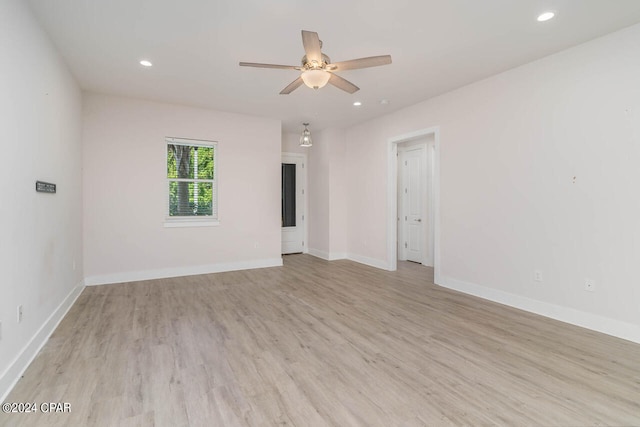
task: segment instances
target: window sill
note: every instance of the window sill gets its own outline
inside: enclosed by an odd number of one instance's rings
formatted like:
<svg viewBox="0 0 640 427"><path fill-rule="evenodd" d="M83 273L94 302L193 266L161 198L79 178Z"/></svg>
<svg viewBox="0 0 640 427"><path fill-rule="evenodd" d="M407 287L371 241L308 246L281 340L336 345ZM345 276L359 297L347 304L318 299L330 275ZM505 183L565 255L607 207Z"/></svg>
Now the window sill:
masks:
<svg viewBox="0 0 640 427"><path fill-rule="evenodd" d="M218 220L166 220L163 225L166 228L172 228L195 227L209 227L221 225Z"/></svg>

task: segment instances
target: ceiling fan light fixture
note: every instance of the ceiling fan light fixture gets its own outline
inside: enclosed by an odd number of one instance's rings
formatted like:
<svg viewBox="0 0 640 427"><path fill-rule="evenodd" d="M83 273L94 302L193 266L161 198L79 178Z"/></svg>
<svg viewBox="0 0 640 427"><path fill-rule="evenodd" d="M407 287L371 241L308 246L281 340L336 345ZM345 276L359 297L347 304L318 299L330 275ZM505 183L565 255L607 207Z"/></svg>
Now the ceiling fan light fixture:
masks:
<svg viewBox="0 0 640 427"><path fill-rule="evenodd" d="M303 147L311 147L312 145L312 141L311 137L310 132L308 128L309 123L303 123L304 127L305 127L300 138L300 146Z"/></svg>
<svg viewBox="0 0 640 427"><path fill-rule="evenodd" d="M329 72L321 69L310 69L302 72L301 77L306 86L314 89L318 89L324 87L328 82L331 76Z"/></svg>

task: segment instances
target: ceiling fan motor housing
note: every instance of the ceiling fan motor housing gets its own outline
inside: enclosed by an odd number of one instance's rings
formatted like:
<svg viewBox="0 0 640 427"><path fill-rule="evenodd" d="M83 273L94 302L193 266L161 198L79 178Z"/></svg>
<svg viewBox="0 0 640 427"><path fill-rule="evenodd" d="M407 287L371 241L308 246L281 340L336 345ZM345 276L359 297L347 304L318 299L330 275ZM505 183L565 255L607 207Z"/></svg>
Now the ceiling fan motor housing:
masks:
<svg viewBox="0 0 640 427"><path fill-rule="evenodd" d="M314 61L310 61L308 60L306 55L302 57L301 62L303 68L308 70L317 69L325 69L328 64L331 64L331 61L329 57L323 53L322 54L322 64L318 64Z"/></svg>

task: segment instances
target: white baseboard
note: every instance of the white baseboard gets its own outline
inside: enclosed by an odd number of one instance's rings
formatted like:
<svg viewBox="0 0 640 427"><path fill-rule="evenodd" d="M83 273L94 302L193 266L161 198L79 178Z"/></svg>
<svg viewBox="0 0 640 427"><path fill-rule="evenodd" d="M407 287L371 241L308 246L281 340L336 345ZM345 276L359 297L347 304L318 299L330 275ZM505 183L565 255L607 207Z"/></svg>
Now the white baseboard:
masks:
<svg viewBox="0 0 640 427"><path fill-rule="evenodd" d="M321 250L310 248L308 254L325 260L330 261L342 259L346 259L366 265L371 266L377 268L388 270L388 265L386 261L383 261L356 254L348 253L330 253Z"/></svg>
<svg viewBox="0 0 640 427"><path fill-rule="evenodd" d="M234 262L185 267L171 268L152 270L127 272L96 276L92 276L85 278L85 285L90 286L140 281L176 277L214 273L261 268L283 266L282 258L275 258L273 259L267 259L253 260Z"/></svg>
<svg viewBox="0 0 640 427"><path fill-rule="evenodd" d="M324 260L329 260L329 253L327 252L312 248L308 248L308 254L318 258L320 258Z"/></svg>
<svg viewBox="0 0 640 427"><path fill-rule="evenodd" d="M356 262L377 268L381 269L388 270L389 268L387 261L371 258L364 256L356 254L349 253L347 255L347 259Z"/></svg>
<svg viewBox="0 0 640 427"><path fill-rule="evenodd" d="M337 260L342 259L346 259L347 255L344 253L331 253L324 251L319 250L317 249L309 248L308 253L310 255L329 261Z"/></svg>
<svg viewBox="0 0 640 427"><path fill-rule="evenodd" d="M6 398L28 367L40 351L60 322L72 306L84 288L83 282L79 282L71 291L47 319L44 323L19 353L14 360L0 377L0 402L4 402Z"/></svg>
<svg viewBox="0 0 640 427"><path fill-rule="evenodd" d="M451 289L533 313L564 322L634 342L640 344L640 325L633 324L574 309L508 293L498 290L448 277L442 277L439 285Z"/></svg>

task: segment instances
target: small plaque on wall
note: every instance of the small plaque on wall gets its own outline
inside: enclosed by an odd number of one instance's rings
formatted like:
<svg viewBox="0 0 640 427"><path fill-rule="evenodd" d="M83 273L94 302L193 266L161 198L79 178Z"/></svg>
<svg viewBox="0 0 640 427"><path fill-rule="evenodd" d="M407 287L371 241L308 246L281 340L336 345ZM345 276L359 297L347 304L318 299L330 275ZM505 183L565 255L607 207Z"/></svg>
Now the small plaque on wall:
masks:
<svg viewBox="0 0 640 427"><path fill-rule="evenodd" d="M52 193L56 193L56 184L39 181L36 181L36 191L39 192Z"/></svg>

